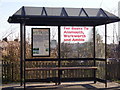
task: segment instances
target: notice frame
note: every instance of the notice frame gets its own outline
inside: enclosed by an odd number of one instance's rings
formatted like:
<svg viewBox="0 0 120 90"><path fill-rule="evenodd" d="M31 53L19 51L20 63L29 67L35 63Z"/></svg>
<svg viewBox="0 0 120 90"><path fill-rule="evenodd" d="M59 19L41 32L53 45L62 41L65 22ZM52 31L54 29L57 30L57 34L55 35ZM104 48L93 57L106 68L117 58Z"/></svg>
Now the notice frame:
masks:
<svg viewBox="0 0 120 90"><path fill-rule="evenodd" d="M32 43L31 42L32 46L31 52L32 56L33 57L50 57L50 28L32 28L32 30L30 31L32 31L31 35L32 41L31 39Z"/></svg>

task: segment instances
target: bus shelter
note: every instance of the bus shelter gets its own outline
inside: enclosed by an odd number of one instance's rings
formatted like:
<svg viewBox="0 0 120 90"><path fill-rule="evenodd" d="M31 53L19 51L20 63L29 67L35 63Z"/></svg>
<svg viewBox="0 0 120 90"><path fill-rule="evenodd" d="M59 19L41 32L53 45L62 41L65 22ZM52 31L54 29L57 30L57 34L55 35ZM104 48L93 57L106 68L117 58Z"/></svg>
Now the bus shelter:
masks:
<svg viewBox="0 0 120 90"><path fill-rule="evenodd" d="M20 71L21 85L22 85L24 81L24 85L25 87L25 82L27 82L26 77L26 73L27 71L36 70L54 70L58 71L58 75L56 79L54 78L52 78L46 81L53 81L58 83L59 85L61 82L62 81L74 81L78 79L63 79L62 76L61 71L67 70L78 69L92 69L93 71L93 78L83 79L80 80L93 80L94 82L99 81L105 83L106 88L107 86L107 24L116 22L120 21L119 17L118 17L113 14L106 11L101 8L64 8L42 7L27 7L23 6L15 13L11 16L9 17L8 22L11 23L20 23L20 49L21 47L20 53L21 51L20 58ZM61 55L60 51L61 49L61 26L92 26L93 28L93 47L94 45L93 52L93 58L62 58ZM25 40L26 34L26 26L57 26L58 28L58 57L56 58L50 58L49 53L48 56L44 56L47 58L42 58L40 57L36 59L37 58L26 59L26 38ZM104 25L105 31L105 58L96 58L95 37L96 26L101 26L99 25ZM29 69L31 68L26 68L26 61L30 62L31 61L57 61L57 67L52 68L35 68ZM90 67L67 67L62 67L61 62L65 60L69 61L72 60L76 60L74 61L81 60L92 60L93 62L92 66ZM104 79L98 78L96 76L96 72L98 68L96 64L97 61L102 61L105 63L104 67L105 72L104 77L105 77ZM49 52L50 54L50 49ZM44 81L46 80L41 80Z"/></svg>

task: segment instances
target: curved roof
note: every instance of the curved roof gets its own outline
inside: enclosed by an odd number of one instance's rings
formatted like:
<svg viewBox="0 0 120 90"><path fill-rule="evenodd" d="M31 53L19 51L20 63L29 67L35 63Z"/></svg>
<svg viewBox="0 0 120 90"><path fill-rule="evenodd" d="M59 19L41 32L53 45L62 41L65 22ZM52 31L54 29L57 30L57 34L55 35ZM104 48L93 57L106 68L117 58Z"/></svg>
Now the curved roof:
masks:
<svg viewBox="0 0 120 90"><path fill-rule="evenodd" d="M38 25L47 26L45 25L54 26L75 26L73 25L78 26L78 25L81 26L94 26L106 24L115 22L120 21L120 18L111 13L108 12L100 8L63 8L65 7L61 8L44 7L24 7L24 6L20 8L16 13L9 17L8 22L11 23L21 23L25 22L26 25Z"/></svg>

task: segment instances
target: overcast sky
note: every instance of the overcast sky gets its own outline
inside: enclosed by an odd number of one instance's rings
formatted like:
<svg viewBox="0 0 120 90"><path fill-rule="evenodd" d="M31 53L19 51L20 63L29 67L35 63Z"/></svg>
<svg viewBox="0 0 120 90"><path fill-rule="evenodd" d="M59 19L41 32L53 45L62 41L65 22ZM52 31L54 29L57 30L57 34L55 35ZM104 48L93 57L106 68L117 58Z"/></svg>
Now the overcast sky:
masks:
<svg viewBox="0 0 120 90"><path fill-rule="evenodd" d="M44 7L67 7L80 8L84 7L82 8L103 8L103 9L113 13L117 15L118 8L118 4L119 0L0 0L0 41L4 36L5 38L6 33L9 33L12 29L12 32L17 33L15 32L19 31L19 24L9 24L7 21L10 15L11 17L17 10L23 6L29 6Z"/></svg>

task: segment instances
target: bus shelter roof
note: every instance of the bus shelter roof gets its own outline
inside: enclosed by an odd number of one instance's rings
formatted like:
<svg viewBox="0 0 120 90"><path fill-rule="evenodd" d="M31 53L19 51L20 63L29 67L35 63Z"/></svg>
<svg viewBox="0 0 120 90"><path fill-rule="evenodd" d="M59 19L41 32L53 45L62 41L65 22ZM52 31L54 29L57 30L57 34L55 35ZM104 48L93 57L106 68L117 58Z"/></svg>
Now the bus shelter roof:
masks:
<svg viewBox="0 0 120 90"><path fill-rule="evenodd" d="M107 24L120 21L120 18L111 13L106 11L101 8L67 8L61 7L63 8L53 7L26 7L24 6L22 7L15 13L11 16L9 17L8 22L11 23L25 23L25 25L32 26L95 26Z"/></svg>

